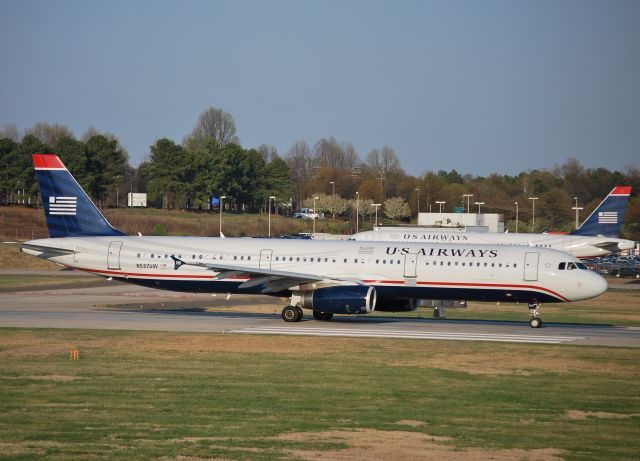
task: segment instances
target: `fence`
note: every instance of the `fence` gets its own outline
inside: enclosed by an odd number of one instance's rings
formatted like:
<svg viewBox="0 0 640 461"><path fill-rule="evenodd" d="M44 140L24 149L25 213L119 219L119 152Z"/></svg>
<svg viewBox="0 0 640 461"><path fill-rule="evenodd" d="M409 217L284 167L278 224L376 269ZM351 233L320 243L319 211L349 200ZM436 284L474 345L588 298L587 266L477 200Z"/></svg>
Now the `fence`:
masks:
<svg viewBox="0 0 640 461"><path fill-rule="evenodd" d="M11 240L20 241L31 240L43 238L48 238L49 234L47 228L43 227L35 227L33 228L0 228L0 239L3 241L7 241Z"/></svg>

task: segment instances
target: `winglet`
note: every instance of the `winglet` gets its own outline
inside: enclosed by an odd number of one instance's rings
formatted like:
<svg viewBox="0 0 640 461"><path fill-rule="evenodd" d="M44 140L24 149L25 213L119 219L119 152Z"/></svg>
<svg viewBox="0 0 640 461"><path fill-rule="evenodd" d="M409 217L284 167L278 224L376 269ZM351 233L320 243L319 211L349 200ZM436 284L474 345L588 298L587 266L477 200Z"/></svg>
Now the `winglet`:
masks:
<svg viewBox="0 0 640 461"><path fill-rule="evenodd" d="M178 270L181 266L185 264L182 260L178 258L173 255L170 256L174 263L174 270Z"/></svg>

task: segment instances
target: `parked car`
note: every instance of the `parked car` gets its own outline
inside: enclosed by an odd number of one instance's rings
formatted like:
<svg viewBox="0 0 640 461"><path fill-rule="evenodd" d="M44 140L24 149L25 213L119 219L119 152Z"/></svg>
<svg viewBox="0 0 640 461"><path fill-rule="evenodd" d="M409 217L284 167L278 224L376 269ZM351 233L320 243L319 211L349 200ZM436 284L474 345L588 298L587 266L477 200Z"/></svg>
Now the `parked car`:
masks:
<svg viewBox="0 0 640 461"><path fill-rule="evenodd" d="M631 277L640 278L640 273L639 273L637 268L631 267L619 267L621 268L616 268L612 269L611 274L612 276L619 277Z"/></svg>
<svg viewBox="0 0 640 461"><path fill-rule="evenodd" d="M293 217L297 219L305 218L312 219L319 219L319 216L317 212L316 214L312 208L301 208L299 211L293 214Z"/></svg>

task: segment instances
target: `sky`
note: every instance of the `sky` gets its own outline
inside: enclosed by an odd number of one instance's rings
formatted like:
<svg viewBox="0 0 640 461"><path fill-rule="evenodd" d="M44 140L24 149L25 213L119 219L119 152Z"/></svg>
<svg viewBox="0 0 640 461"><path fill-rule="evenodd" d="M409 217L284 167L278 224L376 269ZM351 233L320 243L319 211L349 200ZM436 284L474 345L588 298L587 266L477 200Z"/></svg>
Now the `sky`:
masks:
<svg viewBox="0 0 640 461"><path fill-rule="evenodd" d="M454 169L465 175L514 174L527 170L553 168L572 156L589 168L601 167L622 171L640 164L640 1L540 0L350 1L344 0L196 1L0 0L0 127L10 124L22 131L40 121L67 125L78 138L89 127L116 134L135 166L146 158L154 141L165 136L179 143L194 127L200 114L210 107L223 108L235 117L238 136L244 148L273 145L283 157L297 140L311 145L326 136L353 144L362 160L371 149L392 146L407 174Z"/></svg>

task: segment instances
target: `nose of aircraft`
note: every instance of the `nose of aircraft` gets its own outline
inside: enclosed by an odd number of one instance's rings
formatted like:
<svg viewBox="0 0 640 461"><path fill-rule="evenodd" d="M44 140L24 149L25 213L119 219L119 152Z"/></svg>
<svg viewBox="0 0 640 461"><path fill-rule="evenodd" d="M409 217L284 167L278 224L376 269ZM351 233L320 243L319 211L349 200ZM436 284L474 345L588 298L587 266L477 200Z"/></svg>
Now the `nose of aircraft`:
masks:
<svg viewBox="0 0 640 461"><path fill-rule="evenodd" d="M590 271L585 271L586 278L583 282L582 287L583 292L582 293L581 299L587 299L597 297L606 292L608 288L608 284L605 278L598 274L594 272Z"/></svg>

